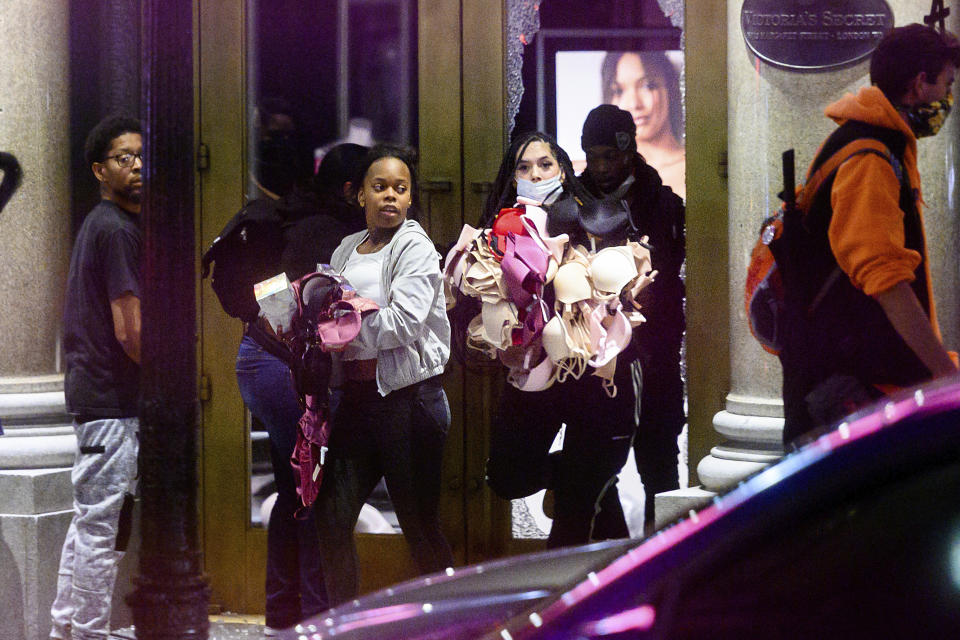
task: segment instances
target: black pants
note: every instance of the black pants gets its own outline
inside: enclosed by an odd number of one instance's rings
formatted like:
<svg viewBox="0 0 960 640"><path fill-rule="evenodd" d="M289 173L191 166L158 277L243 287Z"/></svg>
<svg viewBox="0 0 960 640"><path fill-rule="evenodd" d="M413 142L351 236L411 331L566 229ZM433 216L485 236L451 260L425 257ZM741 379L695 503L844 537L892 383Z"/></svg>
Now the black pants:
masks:
<svg viewBox="0 0 960 640"><path fill-rule="evenodd" d="M628 532L616 488L616 477L626 461L635 429L635 398L629 364L621 363L615 376L618 392L616 398L609 398L602 388L600 379L591 375L557 384L543 391L523 392L509 385L505 386L491 433L490 456L487 465L487 482L500 497L511 499L523 497L545 488L554 489L554 519L547 543L550 548L586 543L600 537L626 537ZM562 424L566 426L562 451L551 455L547 453ZM603 502L603 534L599 536L595 520Z"/></svg>
<svg viewBox="0 0 960 640"><path fill-rule="evenodd" d="M645 499L644 525L652 526L654 521L654 496L658 493L679 489L678 448L677 440L685 423L683 380L681 376L678 356L674 353L671 357L651 358L643 368L643 373L638 430L634 442L634 450L637 469L644 487Z"/></svg>
<svg viewBox="0 0 960 640"><path fill-rule="evenodd" d="M443 448L450 421L449 406L439 378L435 377L381 397L374 382L348 382L343 386L341 399L335 413L329 451L320 492L314 506L328 597L332 606L354 598L358 592L357 554L353 534L362 506L383 476L402 530L420 573L438 572L454 564L451 550L441 531L438 514Z"/></svg>

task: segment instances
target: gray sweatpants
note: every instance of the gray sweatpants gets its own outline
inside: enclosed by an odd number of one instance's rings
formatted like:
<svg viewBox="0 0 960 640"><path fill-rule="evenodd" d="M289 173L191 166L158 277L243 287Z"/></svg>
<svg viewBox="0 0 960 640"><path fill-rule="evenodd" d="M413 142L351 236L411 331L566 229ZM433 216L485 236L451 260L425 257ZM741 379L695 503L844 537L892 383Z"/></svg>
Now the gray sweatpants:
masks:
<svg viewBox="0 0 960 640"><path fill-rule="evenodd" d="M56 597L51 609L52 625L51 638L82 640L105 640L109 635L112 595L117 573L117 566L125 548L125 540L117 545L122 511L128 524L137 473L138 438L139 422L137 418L97 420L74 424L78 448L71 476L74 496L74 511L61 554Z"/></svg>

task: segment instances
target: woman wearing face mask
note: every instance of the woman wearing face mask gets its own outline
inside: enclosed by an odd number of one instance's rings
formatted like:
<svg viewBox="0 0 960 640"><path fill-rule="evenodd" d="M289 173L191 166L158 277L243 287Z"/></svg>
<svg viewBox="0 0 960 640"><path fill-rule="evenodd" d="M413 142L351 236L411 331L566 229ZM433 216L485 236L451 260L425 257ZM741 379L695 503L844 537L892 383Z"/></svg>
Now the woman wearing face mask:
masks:
<svg viewBox="0 0 960 640"><path fill-rule="evenodd" d="M566 152L558 146L553 137L540 132L530 132L514 140L504 157L490 195L485 204L481 227L488 227L502 208L514 206L519 196L540 204L548 211L552 208L577 207L585 201L594 199L585 188L576 180L571 162Z"/></svg>
<svg viewBox="0 0 960 640"><path fill-rule="evenodd" d="M628 356L623 353L614 378L618 392L614 398L608 396L599 377L587 373L577 380L572 376L541 391L522 391L510 384L505 384L491 429L490 454L487 464L487 482L496 493L506 499L522 498L545 488L554 491L553 523L546 545L552 548L629 535L616 488L616 477L626 461L635 427L635 395ZM548 213L547 228L554 226L554 218L574 217L582 204L593 199L575 178L568 155L547 135L537 132L518 137L504 156L494 188L486 204L482 227L489 227L499 210L517 203L539 203ZM550 455L549 449L562 425L566 425L562 450ZM544 298L550 306L554 303L551 285L544 288Z"/></svg>
<svg viewBox="0 0 960 640"><path fill-rule="evenodd" d="M327 591L332 606L354 598L358 591L358 567L353 531L363 505L382 477L385 481L400 524L420 573L438 572L453 564L453 556L440 528L438 516L442 452L450 420L449 407L440 379L449 355L449 330L438 255L430 238L418 223L407 216L417 208L415 165L412 152L398 147L380 146L372 148L360 166L357 199L365 214L366 230L347 236L333 254L330 266L344 275L361 296L374 300L381 309L363 318L360 335L337 356L342 367L341 398L333 416L332 431L319 495L314 506Z"/></svg>
<svg viewBox="0 0 960 640"><path fill-rule="evenodd" d="M604 103L615 105L631 114L636 125L637 149L649 165L656 169L665 185L669 186L676 194L685 199L685 150L682 140L684 126L678 76L674 66L662 51L620 52L607 53L601 66L602 97Z"/></svg>

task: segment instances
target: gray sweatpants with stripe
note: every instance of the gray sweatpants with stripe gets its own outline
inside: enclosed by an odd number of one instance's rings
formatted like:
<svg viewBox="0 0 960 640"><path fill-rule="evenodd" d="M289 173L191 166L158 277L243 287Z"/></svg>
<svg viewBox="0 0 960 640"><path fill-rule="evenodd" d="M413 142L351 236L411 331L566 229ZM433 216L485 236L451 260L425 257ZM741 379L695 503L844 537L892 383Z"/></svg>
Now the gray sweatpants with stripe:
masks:
<svg viewBox="0 0 960 640"><path fill-rule="evenodd" d="M62 550L59 570L57 594L51 609L52 625L51 638L82 640L102 640L109 637L112 595L117 573L117 565L124 552L118 549L118 532L122 513L129 519L129 508L124 510L124 502L129 502L135 491L137 468L139 422L137 418L95 420L84 423L74 423L78 449L71 475L74 495L74 512Z"/></svg>

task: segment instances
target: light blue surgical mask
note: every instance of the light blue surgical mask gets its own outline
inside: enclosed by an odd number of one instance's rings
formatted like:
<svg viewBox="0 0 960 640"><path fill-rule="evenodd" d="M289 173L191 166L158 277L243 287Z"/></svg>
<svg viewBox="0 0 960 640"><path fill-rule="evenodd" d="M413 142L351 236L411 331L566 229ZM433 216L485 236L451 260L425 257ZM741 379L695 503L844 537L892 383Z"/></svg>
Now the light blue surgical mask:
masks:
<svg viewBox="0 0 960 640"><path fill-rule="evenodd" d="M559 171L557 175L549 179L542 180L536 183L525 179L517 178L517 195L545 205L551 204L561 195L563 187Z"/></svg>

